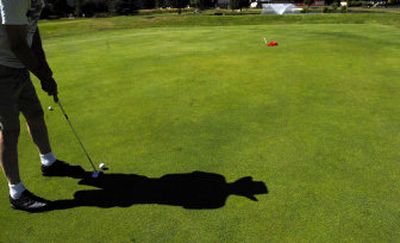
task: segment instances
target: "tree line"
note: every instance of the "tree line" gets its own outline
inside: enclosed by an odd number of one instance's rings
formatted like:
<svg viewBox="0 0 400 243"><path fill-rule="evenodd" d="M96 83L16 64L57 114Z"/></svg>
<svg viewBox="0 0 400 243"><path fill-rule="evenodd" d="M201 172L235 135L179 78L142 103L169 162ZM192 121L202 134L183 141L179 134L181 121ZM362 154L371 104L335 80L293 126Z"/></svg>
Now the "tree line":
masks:
<svg viewBox="0 0 400 243"><path fill-rule="evenodd" d="M97 14L114 15L132 15L137 13L141 9L148 9L171 8L177 9L178 14L183 9L189 6L193 8L202 10L219 6L235 9L240 9L249 7L251 1L247 0L45 0L46 4L42 17L45 18L74 16L85 16L90 17ZM309 6L313 4L315 0L288 0L288 2L303 3ZM350 6L359 6L354 4L359 2L361 3L367 1L367 0L347 0ZM368 0L369 1L384 1L390 4L396 4L400 3L400 0ZM325 0L325 5L337 4L338 5L341 0Z"/></svg>
<svg viewBox="0 0 400 243"><path fill-rule="evenodd" d="M112 15L128 15L135 14L140 9L172 8L181 9L185 8L189 6L194 8L201 9L213 8L217 6L218 0L45 0L46 4L46 7L43 13L43 17L55 16L62 17L70 16L71 15L80 16L84 15L89 17L97 13L104 13ZM245 8L249 6L249 0L226 0L226 6L234 9Z"/></svg>

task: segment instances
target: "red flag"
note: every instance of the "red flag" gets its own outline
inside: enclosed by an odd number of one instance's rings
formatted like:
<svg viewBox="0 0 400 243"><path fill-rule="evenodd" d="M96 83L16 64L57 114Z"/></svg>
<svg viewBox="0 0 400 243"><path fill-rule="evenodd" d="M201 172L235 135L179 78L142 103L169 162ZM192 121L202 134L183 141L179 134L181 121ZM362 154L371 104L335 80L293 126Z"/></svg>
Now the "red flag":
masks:
<svg viewBox="0 0 400 243"><path fill-rule="evenodd" d="M277 41L271 41L267 43L267 46L271 47L276 46L278 46L279 45Z"/></svg>

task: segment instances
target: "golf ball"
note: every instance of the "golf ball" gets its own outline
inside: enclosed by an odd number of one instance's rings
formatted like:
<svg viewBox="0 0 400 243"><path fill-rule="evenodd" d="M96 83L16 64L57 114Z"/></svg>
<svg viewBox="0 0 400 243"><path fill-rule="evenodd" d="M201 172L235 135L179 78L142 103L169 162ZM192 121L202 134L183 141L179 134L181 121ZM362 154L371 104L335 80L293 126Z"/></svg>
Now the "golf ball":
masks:
<svg viewBox="0 0 400 243"><path fill-rule="evenodd" d="M55 109L51 106L49 106L48 109L49 111L53 111Z"/></svg>
<svg viewBox="0 0 400 243"><path fill-rule="evenodd" d="M104 169L106 167L105 163L100 163L99 166L100 169Z"/></svg>

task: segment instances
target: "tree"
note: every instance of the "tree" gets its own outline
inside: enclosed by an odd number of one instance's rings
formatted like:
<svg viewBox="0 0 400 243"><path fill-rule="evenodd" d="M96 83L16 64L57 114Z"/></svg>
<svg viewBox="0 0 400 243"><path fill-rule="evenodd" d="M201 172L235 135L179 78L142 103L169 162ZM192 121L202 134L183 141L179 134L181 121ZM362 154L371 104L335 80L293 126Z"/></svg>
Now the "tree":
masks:
<svg viewBox="0 0 400 243"><path fill-rule="evenodd" d="M312 6L310 5L314 4L315 1L313 0L304 0L304 4L308 6Z"/></svg>
<svg viewBox="0 0 400 243"><path fill-rule="evenodd" d="M109 1L105 0L86 0L81 3L80 9L83 15L84 13L86 17L87 16L92 16L96 14L97 13L105 13L110 12L109 5Z"/></svg>
<svg viewBox="0 0 400 243"><path fill-rule="evenodd" d="M214 7L216 0L190 0L190 5L191 5L199 9L203 9L207 8Z"/></svg>
<svg viewBox="0 0 400 243"><path fill-rule="evenodd" d="M182 8L184 8L189 5L190 1L188 0L175 0L177 1L176 6L177 9L178 7L178 13L181 14Z"/></svg>
<svg viewBox="0 0 400 243"><path fill-rule="evenodd" d="M339 5L340 1L341 0L325 0L325 5L331 5L335 3L338 5Z"/></svg>
<svg viewBox="0 0 400 243"><path fill-rule="evenodd" d="M143 8L148 9L152 9L157 7L157 1L159 0L143 0Z"/></svg>
<svg viewBox="0 0 400 243"><path fill-rule="evenodd" d="M75 15L77 16L81 16L81 6L83 2L83 0L75 0Z"/></svg>
<svg viewBox="0 0 400 243"><path fill-rule="evenodd" d="M195 7L199 9L204 9L205 7L205 3L204 5L205 0L190 0L190 4Z"/></svg>
<svg viewBox="0 0 400 243"><path fill-rule="evenodd" d="M249 7L249 3L250 4L248 0L230 0L230 8L233 9L240 9Z"/></svg>
<svg viewBox="0 0 400 243"><path fill-rule="evenodd" d="M136 13L138 9L142 7L142 2L138 0L116 0L115 3L115 11L117 14L124 15L131 15Z"/></svg>
<svg viewBox="0 0 400 243"><path fill-rule="evenodd" d="M53 16L64 17L68 15L69 13L73 12L73 8L72 8L68 5L66 0L49 0L45 1L45 8L43 12L42 13L42 17L47 18Z"/></svg>

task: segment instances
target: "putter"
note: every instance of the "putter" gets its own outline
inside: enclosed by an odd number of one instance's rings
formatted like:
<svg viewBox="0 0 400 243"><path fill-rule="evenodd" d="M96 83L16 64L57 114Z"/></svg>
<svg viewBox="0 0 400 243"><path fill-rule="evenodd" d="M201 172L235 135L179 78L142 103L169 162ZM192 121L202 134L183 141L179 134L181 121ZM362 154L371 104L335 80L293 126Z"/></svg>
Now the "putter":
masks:
<svg viewBox="0 0 400 243"><path fill-rule="evenodd" d="M57 95L54 95L54 101L59 107L64 116L72 131L75 137L79 143L81 148L86 156L89 162L93 169L92 178L96 178L100 176L102 172L97 170L89 154L83 144L77 133L72 124L60 100Z"/></svg>

